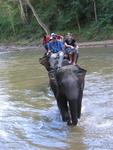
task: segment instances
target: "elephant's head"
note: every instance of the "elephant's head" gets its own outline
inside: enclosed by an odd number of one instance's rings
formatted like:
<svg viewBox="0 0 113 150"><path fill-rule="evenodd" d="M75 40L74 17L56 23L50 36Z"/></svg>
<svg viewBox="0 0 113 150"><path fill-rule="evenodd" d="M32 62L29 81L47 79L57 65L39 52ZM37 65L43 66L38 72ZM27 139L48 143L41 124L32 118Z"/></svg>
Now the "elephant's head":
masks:
<svg viewBox="0 0 113 150"><path fill-rule="evenodd" d="M70 78L74 78L73 77L77 79L79 83L81 89L83 90L84 88L84 82L85 76L87 71L79 66L77 64L76 66L72 65L67 65L69 66L64 66L60 69L57 71L56 76L57 81L60 85L62 78L63 80L65 75L65 79L69 77L70 75Z"/></svg>

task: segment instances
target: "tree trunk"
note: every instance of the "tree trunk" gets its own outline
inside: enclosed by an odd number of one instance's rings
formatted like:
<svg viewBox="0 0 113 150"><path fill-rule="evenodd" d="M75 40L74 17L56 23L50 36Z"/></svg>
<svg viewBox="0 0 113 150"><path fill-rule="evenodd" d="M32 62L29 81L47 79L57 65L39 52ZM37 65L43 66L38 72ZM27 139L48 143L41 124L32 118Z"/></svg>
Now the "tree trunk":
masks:
<svg viewBox="0 0 113 150"><path fill-rule="evenodd" d="M32 11L34 16L39 24L43 29L46 33L46 34L50 34L50 32L48 28L42 21L39 17L35 10L31 4L29 0L26 0L26 2Z"/></svg>
<svg viewBox="0 0 113 150"><path fill-rule="evenodd" d="M78 17L78 15L76 15L76 20L79 32L81 31L80 23Z"/></svg>
<svg viewBox="0 0 113 150"><path fill-rule="evenodd" d="M24 10L24 6L22 5L24 5L22 0L19 0L20 6L21 17L23 24L26 24L27 22L26 15Z"/></svg>
<svg viewBox="0 0 113 150"><path fill-rule="evenodd" d="M8 12L9 20L9 21L11 25L12 30L14 34L15 35L16 35L14 23L11 10L10 6L6 3L5 4L7 8L6 12L7 11Z"/></svg>
<svg viewBox="0 0 113 150"><path fill-rule="evenodd" d="M97 22L98 21L97 16L96 4L96 0L93 0L94 9L95 21Z"/></svg>

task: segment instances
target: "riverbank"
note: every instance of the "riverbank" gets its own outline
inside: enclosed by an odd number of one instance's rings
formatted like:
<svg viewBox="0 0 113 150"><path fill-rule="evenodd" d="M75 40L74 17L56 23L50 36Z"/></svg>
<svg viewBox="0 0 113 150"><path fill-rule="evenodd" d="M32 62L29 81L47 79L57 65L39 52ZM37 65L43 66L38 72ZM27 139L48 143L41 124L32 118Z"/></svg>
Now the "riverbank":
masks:
<svg viewBox="0 0 113 150"><path fill-rule="evenodd" d="M101 47L113 47L113 40L107 40L103 41L99 41L89 42L85 42L79 43L80 48L88 48Z"/></svg>
<svg viewBox="0 0 113 150"><path fill-rule="evenodd" d="M1 43L0 46L0 52L5 51L12 51L19 50L17 51L25 50L29 50L34 49L32 50L37 50L42 48L43 49L42 45L40 44L36 45L38 44L31 44L33 43L26 45L28 44L23 45L19 44L19 45L14 43L10 43L6 44ZM82 48L87 48L102 47L113 47L113 40L107 40L105 41L100 41L86 42L82 42L78 43L79 47Z"/></svg>

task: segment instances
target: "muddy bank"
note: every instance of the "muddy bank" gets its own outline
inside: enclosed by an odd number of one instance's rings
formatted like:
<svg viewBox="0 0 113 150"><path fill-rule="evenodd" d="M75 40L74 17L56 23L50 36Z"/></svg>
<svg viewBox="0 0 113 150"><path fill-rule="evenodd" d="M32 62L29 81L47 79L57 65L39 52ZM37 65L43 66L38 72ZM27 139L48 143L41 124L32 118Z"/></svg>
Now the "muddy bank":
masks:
<svg viewBox="0 0 113 150"><path fill-rule="evenodd" d="M99 41L89 42L85 42L79 43L80 48L87 48L100 47L113 47L113 40L108 40L104 41Z"/></svg>
<svg viewBox="0 0 113 150"><path fill-rule="evenodd" d="M13 44L0 44L0 52L5 51L12 51L19 50L17 51L28 50L32 50L30 49L35 50L44 49L42 45L41 44L37 45L36 44L24 45L18 45L11 43ZM79 47L82 48L87 48L102 47L113 47L113 40L108 40L104 41L100 41L88 42L78 42Z"/></svg>
<svg viewBox="0 0 113 150"><path fill-rule="evenodd" d="M9 51L17 51L30 50L37 50L43 46L39 45L40 46L33 45L26 45L20 46L22 45L17 45L13 44L15 45L11 44L13 45L0 44L0 52Z"/></svg>

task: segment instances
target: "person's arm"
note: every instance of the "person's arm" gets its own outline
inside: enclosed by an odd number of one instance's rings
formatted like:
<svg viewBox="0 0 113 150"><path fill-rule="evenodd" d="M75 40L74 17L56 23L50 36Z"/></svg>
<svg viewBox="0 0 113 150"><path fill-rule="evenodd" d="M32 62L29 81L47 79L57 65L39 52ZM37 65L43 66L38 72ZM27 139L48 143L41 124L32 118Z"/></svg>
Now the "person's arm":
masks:
<svg viewBox="0 0 113 150"><path fill-rule="evenodd" d="M65 42L64 45L65 43L65 47L70 48L75 48L73 46L68 44Z"/></svg>
<svg viewBox="0 0 113 150"><path fill-rule="evenodd" d="M47 54L51 53L51 43L49 41L48 45L48 49Z"/></svg>
<svg viewBox="0 0 113 150"><path fill-rule="evenodd" d="M60 43L61 51L65 52L64 51L65 47L63 42L61 40Z"/></svg>
<svg viewBox="0 0 113 150"><path fill-rule="evenodd" d="M79 47L77 42L76 41L75 39L74 42L75 48L77 48L78 50Z"/></svg>

